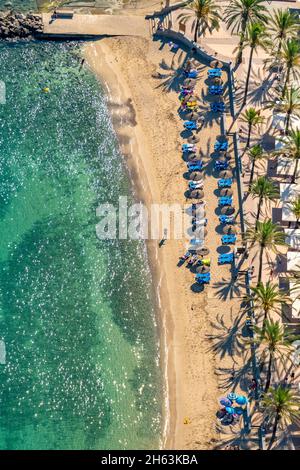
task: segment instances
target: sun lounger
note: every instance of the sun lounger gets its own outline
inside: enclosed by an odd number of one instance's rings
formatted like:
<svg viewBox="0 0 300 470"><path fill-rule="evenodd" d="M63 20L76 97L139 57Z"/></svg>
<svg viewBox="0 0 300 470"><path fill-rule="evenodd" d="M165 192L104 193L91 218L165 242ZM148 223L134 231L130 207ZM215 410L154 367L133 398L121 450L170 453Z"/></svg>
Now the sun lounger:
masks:
<svg viewBox="0 0 300 470"><path fill-rule="evenodd" d="M203 182L199 181L189 181L189 189L193 190L196 189L203 189Z"/></svg>
<svg viewBox="0 0 300 470"><path fill-rule="evenodd" d="M219 255L218 260L218 264L224 264L233 263L234 259L234 253L230 252L232 253L228 253Z"/></svg>
<svg viewBox="0 0 300 470"><path fill-rule="evenodd" d="M199 219L195 218L196 219L192 221L192 225L195 226L206 226L208 222L208 219L207 218L203 218Z"/></svg>
<svg viewBox="0 0 300 470"><path fill-rule="evenodd" d="M212 103L211 103L210 107L212 112L225 112L225 104L222 102L217 102L219 103L214 102Z"/></svg>
<svg viewBox="0 0 300 470"><path fill-rule="evenodd" d="M219 200L218 205L222 207L222 206L231 205L232 205L232 196L223 196L219 198Z"/></svg>
<svg viewBox="0 0 300 470"><path fill-rule="evenodd" d="M231 216L221 215L220 217L219 215L219 220L221 224L234 224L235 222L235 220L233 216Z"/></svg>
<svg viewBox="0 0 300 470"><path fill-rule="evenodd" d="M193 171L202 171L203 169L203 162L201 161L197 161L197 163L188 163L188 170L192 172Z"/></svg>
<svg viewBox="0 0 300 470"><path fill-rule="evenodd" d="M183 124L185 129L192 130L197 130L198 126L197 127L197 122L195 121L185 121Z"/></svg>
<svg viewBox="0 0 300 470"><path fill-rule="evenodd" d="M214 69L209 69L208 72L208 77L210 78L221 77L222 73L222 72L220 68L216 68Z"/></svg>
<svg viewBox="0 0 300 470"><path fill-rule="evenodd" d="M218 188L230 188L232 184L232 178L225 178L218 180Z"/></svg>
<svg viewBox="0 0 300 470"><path fill-rule="evenodd" d="M190 70L189 72L185 72L185 74L187 77L188 78L197 78L199 72L196 70Z"/></svg>
<svg viewBox="0 0 300 470"><path fill-rule="evenodd" d="M221 142L217 140L214 145L214 150L217 151L226 151L228 148L228 143L227 141L223 141Z"/></svg>
<svg viewBox="0 0 300 470"><path fill-rule="evenodd" d="M213 85L209 86L209 93L213 95L219 95L223 94L223 86L221 85Z"/></svg>
<svg viewBox="0 0 300 470"><path fill-rule="evenodd" d="M196 282L201 283L199 284L209 283L211 279L210 273L198 273L196 276Z"/></svg>
<svg viewBox="0 0 300 470"><path fill-rule="evenodd" d="M214 162L214 168L217 170L225 170L229 167L229 163L226 161L227 162L219 161L218 160Z"/></svg>
<svg viewBox="0 0 300 470"><path fill-rule="evenodd" d="M236 241L236 235L232 234L228 234L230 235L223 235L222 238L222 244L234 244Z"/></svg>
<svg viewBox="0 0 300 470"><path fill-rule="evenodd" d="M186 143L182 145L182 152L196 152L197 150L196 146L193 144Z"/></svg>

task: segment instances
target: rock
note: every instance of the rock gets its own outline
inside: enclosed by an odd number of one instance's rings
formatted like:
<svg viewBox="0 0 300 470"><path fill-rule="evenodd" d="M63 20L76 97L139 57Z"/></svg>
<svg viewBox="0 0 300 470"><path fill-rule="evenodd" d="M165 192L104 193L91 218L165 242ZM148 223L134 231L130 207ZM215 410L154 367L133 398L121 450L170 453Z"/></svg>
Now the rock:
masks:
<svg viewBox="0 0 300 470"><path fill-rule="evenodd" d="M7 15L0 15L0 38L4 38L8 37L13 38L28 38L35 34L39 34L43 32L43 24L42 17L39 15L30 14L26 15L19 13L12 14L10 11Z"/></svg>

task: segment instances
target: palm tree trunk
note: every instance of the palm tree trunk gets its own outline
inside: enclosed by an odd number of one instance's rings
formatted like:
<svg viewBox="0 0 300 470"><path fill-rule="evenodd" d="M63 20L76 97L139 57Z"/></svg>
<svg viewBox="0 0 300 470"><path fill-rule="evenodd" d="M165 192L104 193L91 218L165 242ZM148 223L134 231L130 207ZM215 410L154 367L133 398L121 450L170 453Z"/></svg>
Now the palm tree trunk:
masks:
<svg viewBox="0 0 300 470"><path fill-rule="evenodd" d="M267 450L271 450L271 449L276 437L277 429L280 418L280 414L277 412L273 429L272 434Z"/></svg>
<svg viewBox="0 0 300 470"><path fill-rule="evenodd" d="M270 386L271 378L271 371L273 359L273 354L270 353L270 355L268 365L267 376L265 388L265 392L266 394Z"/></svg>
<svg viewBox="0 0 300 470"><path fill-rule="evenodd" d="M286 122L285 133L287 136L289 128L290 120L291 115L290 112L287 112L287 117Z"/></svg>
<svg viewBox="0 0 300 470"><path fill-rule="evenodd" d="M257 227L259 220L261 209L262 202L262 198L260 197L258 202L258 206L256 218L255 228L257 231Z"/></svg>
<svg viewBox="0 0 300 470"><path fill-rule="evenodd" d="M255 166L255 159L253 159L252 164L251 172L250 174L249 187L249 191L250 189L253 181Z"/></svg>
<svg viewBox="0 0 300 470"><path fill-rule="evenodd" d="M248 149L250 145L251 133L252 127L252 123L249 123L248 130L248 134L247 138L246 149Z"/></svg>
<svg viewBox="0 0 300 470"><path fill-rule="evenodd" d="M196 24L195 28L194 37L194 42L198 43L197 42L198 33L199 25L199 20L198 18Z"/></svg>
<svg viewBox="0 0 300 470"><path fill-rule="evenodd" d="M247 75L245 89L244 99L243 102L242 107L245 106L247 99L249 83L250 76L252 64L253 55L254 51L254 49L252 46L251 48L249 60L248 70Z"/></svg>
<svg viewBox="0 0 300 470"><path fill-rule="evenodd" d="M236 63L238 65L240 65L242 61L243 47L244 42L245 38L245 34L247 26L248 19L248 15L246 15L243 19L241 27L241 32L240 37L239 48Z"/></svg>
<svg viewBox="0 0 300 470"><path fill-rule="evenodd" d="M285 92L286 89L290 79L290 68L288 68L287 71L285 83L282 91L282 97L284 96Z"/></svg>
<svg viewBox="0 0 300 470"><path fill-rule="evenodd" d="M262 245L260 249L259 260L259 268L258 279L257 286L261 281L262 276L263 260L263 252L264 248Z"/></svg>
<svg viewBox="0 0 300 470"><path fill-rule="evenodd" d="M292 183L295 183L297 177L298 167L299 160L297 157L294 171L292 178Z"/></svg>

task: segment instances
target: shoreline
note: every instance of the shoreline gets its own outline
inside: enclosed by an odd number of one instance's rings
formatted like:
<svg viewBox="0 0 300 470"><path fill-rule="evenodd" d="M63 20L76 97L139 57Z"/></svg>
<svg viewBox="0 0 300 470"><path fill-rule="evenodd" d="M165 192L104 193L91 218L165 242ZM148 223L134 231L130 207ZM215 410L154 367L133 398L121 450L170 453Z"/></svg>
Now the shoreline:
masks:
<svg viewBox="0 0 300 470"><path fill-rule="evenodd" d="M151 76L159 68L162 61L169 63L175 59L168 46L162 50L159 42L153 42L150 38L116 37L93 42L85 46L85 56L88 65L108 91L108 106L112 114L112 122L119 139L121 151L134 181L138 181L137 190L147 205L151 203L185 204L186 181L181 176L186 170L185 162L180 158L182 125L177 113L178 101L177 91L164 92L159 82ZM191 288L193 281L190 271L184 267L177 268L179 257L186 251L185 240L170 239L159 249L157 241L147 241L147 247L153 282L161 307L158 311L158 324L162 327L160 332L162 371L166 394L163 424L164 435L161 440L163 449L212 450L218 437L215 422L216 403L219 392L215 365L216 361L209 336L212 332L211 313L208 308L207 294L195 295ZM210 140L212 132L208 130L204 138Z"/></svg>
<svg viewBox="0 0 300 470"><path fill-rule="evenodd" d="M97 45L96 59L101 54L101 65L105 65L100 71L92 58L93 44L84 47L84 53L89 67L105 89L107 104L114 129L116 133L124 162L129 173L133 191L136 198L144 203L147 207L157 199L153 186L150 182L143 164L143 160L137 156L145 152L145 145L141 153L141 145L144 141L143 130L139 124L126 126L126 133L122 132L123 126L118 122L118 112L111 103L120 103L121 110L127 107L134 108L131 102L130 92L125 81L121 79L117 72L107 60L111 51L98 40ZM168 340L172 338L173 327L168 321L167 312L170 308L168 296L164 294L167 288L165 274L159 259L157 241L146 240L147 253L151 275L153 282L153 290L155 297L155 303L156 317L159 329L160 357L164 397L162 408L162 434L160 438L160 449L167 448L173 444L171 437L175 431L175 423L171 417L176 415L176 403L169 386L169 373L175 374L174 364L169 355Z"/></svg>

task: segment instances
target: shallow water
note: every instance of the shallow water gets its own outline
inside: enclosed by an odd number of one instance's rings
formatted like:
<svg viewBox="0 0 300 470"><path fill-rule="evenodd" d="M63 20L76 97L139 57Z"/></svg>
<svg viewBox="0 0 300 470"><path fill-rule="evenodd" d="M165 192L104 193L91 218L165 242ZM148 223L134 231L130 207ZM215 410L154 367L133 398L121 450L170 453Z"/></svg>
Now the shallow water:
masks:
<svg viewBox="0 0 300 470"><path fill-rule="evenodd" d="M149 268L144 244L139 242L115 241L101 241L96 238L96 207L102 202L116 203L120 194L132 197L131 186L119 153L101 89L91 73L79 70L79 49L77 44L40 43L2 44L0 48L0 74L6 86L6 105L0 105L0 339L5 350L5 361L0 361L0 449L138 449L157 448L160 439L162 390L159 363L158 335ZM49 87L51 93L42 93L43 87Z"/></svg>

